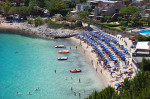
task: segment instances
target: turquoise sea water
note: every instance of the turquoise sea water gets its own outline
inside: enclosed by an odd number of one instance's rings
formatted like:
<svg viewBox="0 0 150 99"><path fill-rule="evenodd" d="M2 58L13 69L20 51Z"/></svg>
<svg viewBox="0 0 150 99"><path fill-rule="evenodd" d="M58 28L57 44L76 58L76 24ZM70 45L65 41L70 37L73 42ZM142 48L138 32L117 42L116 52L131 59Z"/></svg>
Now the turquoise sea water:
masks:
<svg viewBox="0 0 150 99"><path fill-rule="evenodd" d="M26 37L18 35L8 34L0 34L0 99L79 99L78 93L81 93L81 99L82 99L92 93L93 90L100 90L104 87L102 83L95 71L89 63L85 60L83 56L79 50L75 48L74 43L67 39L55 40L46 40ZM69 54L58 54L59 49L54 48L55 45L60 45L58 44L63 44L68 47L65 49L71 49ZM74 69L76 68L77 69L81 68L83 72L79 73L70 73L69 70ZM65 61L58 61L57 58L61 56L67 56L69 60ZM78 96L74 96L74 92L76 92ZM39 87L39 88L38 92L34 90ZM17 95L17 92L21 93L21 95ZM28 95L28 92L31 92L31 95ZM73 89L72 93L71 91L71 86ZM54 70L56 70L56 74L55 75ZM79 77L81 82L79 84ZM67 81L66 79L67 76Z"/></svg>

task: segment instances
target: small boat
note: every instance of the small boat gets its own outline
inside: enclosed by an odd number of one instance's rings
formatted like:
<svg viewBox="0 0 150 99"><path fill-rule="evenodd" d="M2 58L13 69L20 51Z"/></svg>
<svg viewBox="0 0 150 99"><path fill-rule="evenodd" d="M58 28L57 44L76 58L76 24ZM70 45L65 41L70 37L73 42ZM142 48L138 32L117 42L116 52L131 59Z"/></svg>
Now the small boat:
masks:
<svg viewBox="0 0 150 99"><path fill-rule="evenodd" d="M60 58L56 58L59 60L67 60L67 57L58 57Z"/></svg>
<svg viewBox="0 0 150 99"><path fill-rule="evenodd" d="M56 46L54 47L56 48L64 48L64 45L58 45Z"/></svg>
<svg viewBox="0 0 150 99"><path fill-rule="evenodd" d="M57 53L69 53L69 51L67 50L61 50Z"/></svg>
<svg viewBox="0 0 150 99"><path fill-rule="evenodd" d="M70 70L71 73L74 73L81 72L81 69L77 69L73 70Z"/></svg>

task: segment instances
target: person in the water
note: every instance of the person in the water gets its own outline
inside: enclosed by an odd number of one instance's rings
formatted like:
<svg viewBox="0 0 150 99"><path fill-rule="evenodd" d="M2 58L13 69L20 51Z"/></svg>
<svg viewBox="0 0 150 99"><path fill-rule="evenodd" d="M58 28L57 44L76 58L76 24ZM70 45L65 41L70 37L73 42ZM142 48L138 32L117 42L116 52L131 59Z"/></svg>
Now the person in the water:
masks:
<svg viewBox="0 0 150 99"><path fill-rule="evenodd" d="M21 95L21 93L17 92L18 95Z"/></svg>

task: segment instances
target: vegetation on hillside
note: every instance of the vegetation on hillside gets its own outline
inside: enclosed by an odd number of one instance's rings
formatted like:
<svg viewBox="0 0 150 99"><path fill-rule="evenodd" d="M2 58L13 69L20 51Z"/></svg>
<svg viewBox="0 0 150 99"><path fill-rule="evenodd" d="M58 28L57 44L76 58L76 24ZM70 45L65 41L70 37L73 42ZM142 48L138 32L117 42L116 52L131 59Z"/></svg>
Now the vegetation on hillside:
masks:
<svg viewBox="0 0 150 99"><path fill-rule="evenodd" d="M119 92L114 90L114 88L109 86L101 91L100 92L96 91L95 91L86 99L149 99L150 97L150 60L148 59L143 59L142 62L141 71L138 72L134 78L130 80L127 77L124 81L122 85L122 87L120 91Z"/></svg>

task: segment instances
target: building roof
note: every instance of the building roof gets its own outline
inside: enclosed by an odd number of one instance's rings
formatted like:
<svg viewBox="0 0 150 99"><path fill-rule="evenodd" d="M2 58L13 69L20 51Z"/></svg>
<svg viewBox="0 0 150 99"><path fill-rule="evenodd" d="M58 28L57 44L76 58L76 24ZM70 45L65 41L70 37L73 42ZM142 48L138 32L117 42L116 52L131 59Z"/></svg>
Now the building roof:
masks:
<svg viewBox="0 0 150 99"><path fill-rule="evenodd" d="M138 42L136 46L136 49L144 49L148 50L149 48L150 42L148 41L144 42Z"/></svg>

